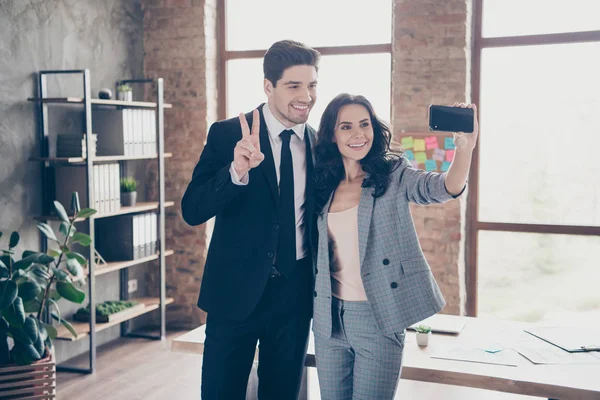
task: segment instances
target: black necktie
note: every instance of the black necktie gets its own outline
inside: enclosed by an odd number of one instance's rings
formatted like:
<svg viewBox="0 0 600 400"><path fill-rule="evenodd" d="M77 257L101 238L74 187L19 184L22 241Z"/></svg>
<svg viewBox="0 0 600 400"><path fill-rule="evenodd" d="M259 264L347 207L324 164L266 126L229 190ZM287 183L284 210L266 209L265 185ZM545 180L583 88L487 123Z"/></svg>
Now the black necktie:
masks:
<svg viewBox="0 0 600 400"><path fill-rule="evenodd" d="M283 274L290 273L296 264L296 223L294 199L294 180L292 154L290 148L290 142L291 136L294 132L291 130L285 130L280 135L282 140L279 190L280 194L279 215L279 223L280 227L277 254L277 269Z"/></svg>

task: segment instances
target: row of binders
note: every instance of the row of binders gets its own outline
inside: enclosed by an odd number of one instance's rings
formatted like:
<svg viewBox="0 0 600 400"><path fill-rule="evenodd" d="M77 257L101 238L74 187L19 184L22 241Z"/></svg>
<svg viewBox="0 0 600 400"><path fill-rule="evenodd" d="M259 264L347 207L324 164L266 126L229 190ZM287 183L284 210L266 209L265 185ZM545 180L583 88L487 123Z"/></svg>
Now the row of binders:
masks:
<svg viewBox="0 0 600 400"><path fill-rule="evenodd" d="M71 194L78 191L81 209L90 207L96 210L100 214L105 214L119 211L121 206L120 181L120 167L118 163L111 163L109 164L99 164L93 165L93 180L94 204L89 204L87 193L86 165L71 165L69 166L57 165L55 171L55 189L56 199L64 205L65 207L71 203Z"/></svg>
<svg viewBox="0 0 600 400"><path fill-rule="evenodd" d="M143 214L125 215L100 219L96 220L96 247L101 256L108 262L113 261L121 261L134 260L147 257L156 254L157 250L157 213L141 213Z"/></svg>
<svg viewBox="0 0 600 400"><path fill-rule="evenodd" d="M92 123L93 131L98 135L96 152L98 156L112 156L116 155L131 156L154 156L157 154L156 131L156 110L151 110L127 108L123 109L95 109L92 113Z"/></svg>

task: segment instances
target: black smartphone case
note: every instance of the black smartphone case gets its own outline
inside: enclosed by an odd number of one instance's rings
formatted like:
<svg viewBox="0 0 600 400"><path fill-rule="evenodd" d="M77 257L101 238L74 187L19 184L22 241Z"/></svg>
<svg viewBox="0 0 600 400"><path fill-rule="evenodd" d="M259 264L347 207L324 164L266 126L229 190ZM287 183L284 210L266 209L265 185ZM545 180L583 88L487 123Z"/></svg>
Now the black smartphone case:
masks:
<svg viewBox="0 0 600 400"><path fill-rule="evenodd" d="M429 127L430 131L459 132L472 133L474 129L473 121L474 117L474 113L472 108L451 107L436 105L430 105L429 110Z"/></svg>

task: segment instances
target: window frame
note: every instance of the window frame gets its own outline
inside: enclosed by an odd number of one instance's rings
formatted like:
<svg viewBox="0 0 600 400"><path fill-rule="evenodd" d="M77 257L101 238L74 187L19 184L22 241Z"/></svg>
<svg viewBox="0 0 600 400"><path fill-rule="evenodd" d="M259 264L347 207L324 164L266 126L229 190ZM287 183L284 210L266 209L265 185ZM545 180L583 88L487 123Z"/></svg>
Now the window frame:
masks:
<svg viewBox="0 0 600 400"><path fill-rule="evenodd" d="M476 146L473 156L469 179L469 192L466 211L466 290L467 294L466 311L468 316L476 317L478 313L478 267L477 263L478 255L478 237L479 231L502 231L506 232L600 236L600 226L563 225L551 224L533 224L479 221L479 146ZM483 49L490 48L525 46L537 45L571 44L591 42L600 42L600 31L591 31L556 33L516 36L494 37L482 37L482 25L484 0L473 0L472 42L471 93L473 101L481 111L480 100L481 57ZM486 128L480 124L482 131Z"/></svg>

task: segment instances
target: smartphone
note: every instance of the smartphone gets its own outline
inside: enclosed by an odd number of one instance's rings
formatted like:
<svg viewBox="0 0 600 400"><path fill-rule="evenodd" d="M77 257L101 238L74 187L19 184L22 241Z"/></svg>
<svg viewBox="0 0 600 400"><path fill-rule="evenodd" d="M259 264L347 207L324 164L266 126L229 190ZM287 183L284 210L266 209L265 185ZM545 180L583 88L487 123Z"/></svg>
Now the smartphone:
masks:
<svg viewBox="0 0 600 400"><path fill-rule="evenodd" d="M461 132L468 133L472 133L474 129L474 112L472 108L466 108L435 105L430 105L429 110L429 127L430 131Z"/></svg>

